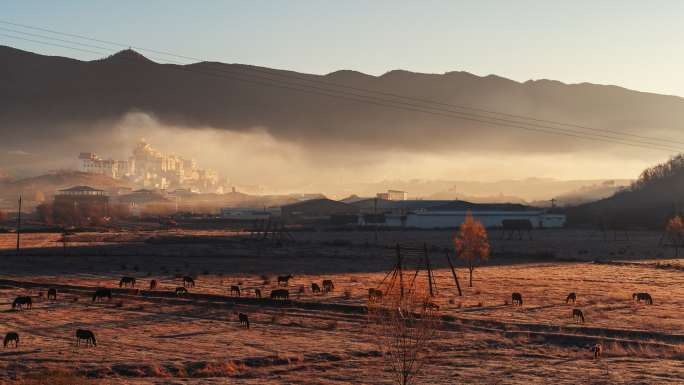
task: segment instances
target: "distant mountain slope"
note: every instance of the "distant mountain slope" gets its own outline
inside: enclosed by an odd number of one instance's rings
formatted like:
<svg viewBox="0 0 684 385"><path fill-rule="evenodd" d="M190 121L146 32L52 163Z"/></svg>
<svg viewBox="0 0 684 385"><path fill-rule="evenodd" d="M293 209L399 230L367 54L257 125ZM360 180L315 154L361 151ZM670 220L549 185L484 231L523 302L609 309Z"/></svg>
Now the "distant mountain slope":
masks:
<svg viewBox="0 0 684 385"><path fill-rule="evenodd" d="M370 148L390 148L441 151L454 148L455 143L459 149L522 152L565 153L580 149L608 149L612 144L528 132L512 128L492 127L470 120L458 120L412 111L410 106L400 110L368 102L358 103L348 93L345 98L326 98L316 87L358 94L362 91L307 82L306 79L449 103L593 126L629 133L682 137L684 130L684 102L682 98L633 91L618 87L589 84L565 84L556 81L538 80L521 83L492 75L481 77L465 72L426 74L397 70L376 77L352 71L338 71L323 76L235 64L199 63L182 66L156 63L129 49L102 60L86 62L60 57L44 56L0 45L0 131L6 148L21 148L28 143L52 143L68 140L82 134L107 133L107 126L94 123L118 118L128 111L145 111L170 124L238 130L263 127L277 139L304 144L354 143ZM303 80L288 78L299 88L306 87L309 92L300 92L282 85L285 76L295 76ZM279 84L274 88L263 83Z"/></svg>
<svg viewBox="0 0 684 385"><path fill-rule="evenodd" d="M648 228L662 230L667 219L676 214L684 214L684 156L679 155L664 163L645 170L637 181L628 189L623 190L610 197L593 202L566 209L569 225L592 225L597 226L603 223L606 227L619 228Z"/></svg>

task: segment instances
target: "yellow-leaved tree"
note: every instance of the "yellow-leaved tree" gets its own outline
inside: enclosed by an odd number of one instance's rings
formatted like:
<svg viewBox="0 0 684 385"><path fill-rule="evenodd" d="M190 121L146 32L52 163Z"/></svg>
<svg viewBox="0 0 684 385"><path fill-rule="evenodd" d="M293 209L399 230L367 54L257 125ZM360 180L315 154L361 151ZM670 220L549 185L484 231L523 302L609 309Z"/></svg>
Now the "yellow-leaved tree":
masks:
<svg viewBox="0 0 684 385"><path fill-rule="evenodd" d="M672 245L675 249L675 256L678 256L678 250L682 243L684 236L684 222L681 216L677 215L675 217L671 218L668 222L666 226L666 232L669 239Z"/></svg>
<svg viewBox="0 0 684 385"><path fill-rule="evenodd" d="M480 222L474 219L470 210L466 214L465 221L460 225L458 234L454 239L454 243L456 255L466 263L469 271L469 286L472 287L473 276L473 272L476 266L488 259L490 249L486 230Z"/></svg>

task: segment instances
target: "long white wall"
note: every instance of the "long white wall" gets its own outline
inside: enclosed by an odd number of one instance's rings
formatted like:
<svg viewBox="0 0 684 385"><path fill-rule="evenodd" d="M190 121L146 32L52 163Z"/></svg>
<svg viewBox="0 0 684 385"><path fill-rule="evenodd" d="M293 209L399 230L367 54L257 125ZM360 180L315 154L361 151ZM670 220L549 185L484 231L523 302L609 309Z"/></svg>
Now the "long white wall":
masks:
<svg viewBox="0 0 684 385"><path fill-rule="evenodd" d="M453 228L457 227L465 221L466 211L457 211L429 212L425 212L409 213L404 217L396 215L386 215L386 221L384 225L390 227L407 227L427 229L438 228ZM563 227L565 223L565 215L559 214L546 214L541 210L533 211L473 211L472 214L475 219L479 221L486 227L501 227L503 220L509 219L520 220L530 220L533 227L556 228Z"/></svg>

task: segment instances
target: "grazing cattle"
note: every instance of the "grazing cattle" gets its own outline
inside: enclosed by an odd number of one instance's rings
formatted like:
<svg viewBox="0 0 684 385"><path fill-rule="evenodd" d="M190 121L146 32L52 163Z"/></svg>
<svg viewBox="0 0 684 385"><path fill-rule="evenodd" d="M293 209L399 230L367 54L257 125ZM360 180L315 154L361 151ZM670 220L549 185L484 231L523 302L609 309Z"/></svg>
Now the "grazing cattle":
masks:
<svg viewBox="0 0 684 385"><path fill-rule="evenodd" d="M195 287L195 282L193 278L189 276L185 276L182 278L183 282L183 286L186 287Z"/></svg>
<svg viewBox="0 0 684 385"><path fill-rule="evenodd" d="M14 347L17 348L19 343L19 337L18 333L14 332L8 332L5 336L3 342L3 347L5 348L13 342L14 342Z"/></svg>
<svg viewBox="0 0 684 385"><path fill-rule="evenodd" d="M76 338L76 345L80 347L80 344L81 340L85 340L86 344L86 346L97 346L96 339L94 334L92 331L84 329L77 329L75 334Z"/></svg>
<svg viewBox="0 0 684 385"><path fill-rule="evenodd" d="M239 313L239 319L240 325L246 327L248 330L250 327L249 320L247 315L243 313Z"/></svg>
<svg viewBox="0 0 684 385"><path fill-rule="evenodd" d="M51 300L56 300L57 298L57 290L54 288L50 288L48 291L47 296L48 300L53 299Z"/></svg>
<svg viewBox="0 0 684 385"><path fill-rule="evenodd" d="M286 289L279 289L275 290L272 290L270 294L270 298L273 299L281 299L285 300L289 299L289 291Z"/></svg>
<svg viewBox="0 0 684 385"><path fill-rule="evenodd" d="M261 290L257 288L258 289L254 289L255 294L256 298L262 298L262 295Z"/></svg>
<svg viewBox="0 0 684 385"><path fill-rule="evenodd" d="M574 303L572 304L576 303L576 293L574 292L570 292L572 293L569 293L565 301L567 305L571 300Z"/></svg>
<svg viewBox="0 0 684 385"><path fill-rule="evenodd" d="M583 313L580 309L573 309L572 314L573 320L575 320L579 323L584 323L585 321L585 319Z"/></svg>
<svg viewBox="0 0 684 385"><path fill-rule="evenodd" d="M177 287L175 290L175 295L178 296L184 295L188 293L187 289L184 287Z"/></svg>
<svg viewBox="0 0 684 385"><path fill-rule="evenodd" d="M603 348L601 343L598 343L591 347L591 349L594 354L594 358L596 359L600 358L601 355L603 351Z"/></svg>
<svg viewBox="0 0 684 385"><path fill-rule="evenodd" d="M312 293L319 293L322 291L317 283L312 283L311 286Z"/></svg>
<svg viewBox="0 0 684 385"><path fill-rule="evenodd" d="M287 276L278 276L277 278L277 282L280 287L281 283L283 286L288 286L289 282L290 279L293 278L292 274L288 274Z"/></svg>
<svg viewBox="0 0 684 385"><path fill-rule="evenodd" d="M241 296L240 287L235 285L232 285L230 289L231 296L233 293L237 294L238 298L239 297Z"/></svg>
<svg viewBox="0 0 684 385"><path fill-rule="evenodd" d="M512 293L512 305L515 306L523 306L523 299L521 294L516 292L514 293Z"/></svg>
<svg viewBox="0 0 684 385"><path fill-rule="evenodd" d="M154 280L154 279L150 281L150 290L154 290L156 289L158 284L157 280Z"/></svg>
<svg viewBox="0 0 684 385"><path fill-rule="evenodd" d="M96 290L92 298L93 303L97 300L106 298L109 300L113 299L112 298L112 293L110 289L101 288Z"/></svg>
<svg viewBox="0 0 684 385"><path fill-rule="evenodd" d="M119 283L119 287L123 287L127 286L134 287L136 282L136 279L133 277L123 276L125 277L122 277Z"/></svg>
<svg viewBox="0 0 684 385"><path fill-rule="evenodd" d="M633 300L635 300L638 302L644 301L648 304L652 305L653 303L652 297L649 293L645 293L641 292L643 293L633 293Z"/></svg>
<svg viewBox="0 0 684 385"><path fill-rule="evenodd" d="M12 309L17 309L22 310L22 308L25 304L27 310L32 308L32 298L29 296L18 296L20 297L16 297L12 304Z"/></svg>
<svg viewBox="0 0 684 385"><path fill-rule="evenodd" d="M323 287L323 291L326 293L330 292L334 290L334 285L332 281L333 280L324 280L322 283Z"/></svg>
<svg viewBox="0 0 684 385"><path fill-rule="evenodd" d="M373 301L380 300L383 298L383 292L380 290L372 288L370 288L369 287L368 292L369 301Z"/></svg>

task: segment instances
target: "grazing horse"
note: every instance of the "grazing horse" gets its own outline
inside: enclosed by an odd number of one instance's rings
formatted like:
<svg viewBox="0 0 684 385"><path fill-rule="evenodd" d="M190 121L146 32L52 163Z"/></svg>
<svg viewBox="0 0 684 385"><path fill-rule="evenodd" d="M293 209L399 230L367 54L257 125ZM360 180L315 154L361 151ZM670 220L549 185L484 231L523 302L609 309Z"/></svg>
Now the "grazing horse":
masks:
<svg viewBox="0 0 684 385"><path fill-rule="evenodd" d="M383 292L380 290L372 288L370 288L369 287L368 292L369 301L381 300L383 297Z"/></svg>
<svg viewBox="0 0 684 385"><path fill-rule="evenodd" d="M312 293L320 293L321 291L321 290L320 286L316 283L312 283L311 286Z"/></svg>
<svg viewBox="0 0 684 385"><path fill-rule="evenodd" d="M86 346L97 346L96 339L94 334L92 331L84 329L77 329L75 334L76 338L76 345L80 347L80 342L81 340L85 340L86 344Z"/></svg>
<svg viewBox="0 0 684 385"><path fill-rule="evenodd" d="M641 292L643 293L633 293L633 300L635 300L638 302L644 301L648 304L652 305L653 303L652 297L649 293L645 293Z"/></svg>
<svg viewBox="0 0 684 385"><path fill-rule="evenodd" d="M188 293L187 289L184 287L180 287L180 286L175 289L175 295L178 296L184 295Z"/></svg>
<svg viewBox="0 0 684 385"><path fill-rule="evenodd" d="M240 325L246 327L248 330L250 327L249 320L247 315L243 313L239 313L239 319Z"/></svg>
<svg viewBox="0 0 684 385"><path fill-rule="evenodd" d="M512 293L512 305L515 306L523 306L523 299L521 294L516 292Z"/></svg>
<svg viewBox="0 0 684 385"><path fill-rule="evenodd" d="M232 296L234 292L235 293L236 293L239 298L241 295L240 287L235 285L232 285L230 289L230 292Z"/></svg>
<svg viewBox="0 0 684 385"><path fill-rule="evenodd" d="M136 282L136 279L133 277L126 276L122 277L119 283L119 287L123 287L127 286L134 287Z"/></svg>
<svg viewBox="0 0 684 385"><path fill-rule="evenodd" d="M112 298L112 293L110 289L102 288L96 290L92 298L93 303L97 300L106 298L109 300L113 299Z"/></svg>
<svg viewBox="0 0 684 385"><path fill-rule="evenodd" d="M26 309L31 309L32 307L32 298L29 296L18 296L20 297L16 297L12 304L12 309L17 309L22 310L22 306L26 304Z"/></svg>
<svg viewBox="0 0 684 385"><path fill-rule="evenodd" d="M603 347L601 343L598 343L591 347L591 349L594 354L594 358L596 359L600 358L601 355L603 351Z"/></svg>
<svg viewBox="0 0 684 385"><path fill-rule="evenodd" d="M195 282L193 278L189 276L183 276L182 278L184 287L195 287Z"/></svg>
<svg viewBox="0 0 684 385"><path fill-rule="evenodd" d="M584 323L585 321L585 319L582 310L578 309L573 309L572 314L573 320L575 320L579 323Z"/></svg>
<svg viewBox="0 0 684 385"><path fill-rule="evenodd" d="M51 300L56 300L57 298L57 290L54 288L50 288L48 291L47 296L48 300L53 299Z"/></svg>
<svg viewBox="0 0 684 385"><path fill-rule="evenodd" d="M255 294L256 298L262 298L262 294L260 289L258 288L256 289L254 289Z"/></svg>
<svg viewBox="0 0 684 385"><path fill-rule="evenodd" d="M334 290L334 285L332 280L323 280L322 284L323 286L323 291L326 293L330 292Z"/></svg>
<svg viewBox="0 0 684 385"><path fill-rule="evenodd" d="M157 280L154 280L154 279L150 281L150 290L154 290L156 289L158 284Z"/></svg>
<svg viewBox="0 0 684 385"><path fill-rule="evenodd" d="M574 303L572 304L576 303L576 294L575 292L570 292L566 298L565 303L567 304L571 301Z"/></svg>
<svg viewBox="0 0 684 385"><path fill-rule="evenodd" d="M279 286L282 284L284 285L282 286L288 286L289 282L290 279L293 278L292 274L288 274L287 276L278 276L277 278L277 282Z"/></svg>
<svg viewBox="0 0 684 385"><path fill-rule="evenodd" d="M5 348L13 342L14 342L14 347L17 348L19 343L19 337L18 333L14 332L8 332L5 336L3 342L3 347Z"/></svg>
<svg viewBox="0 0 684 385"><path fill-rule="evenodd" d="M270 294L270 298L273 299L285 299L283 300L289 299L289 291L286 289L279 289L275 290L272 290Z"/></svg>

